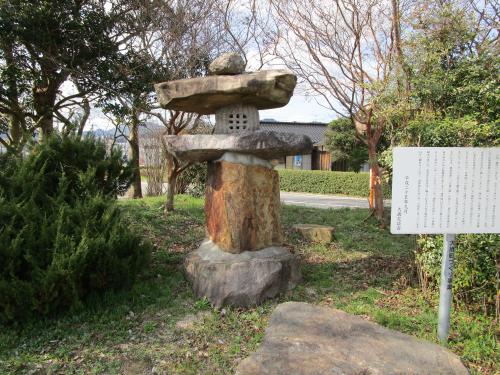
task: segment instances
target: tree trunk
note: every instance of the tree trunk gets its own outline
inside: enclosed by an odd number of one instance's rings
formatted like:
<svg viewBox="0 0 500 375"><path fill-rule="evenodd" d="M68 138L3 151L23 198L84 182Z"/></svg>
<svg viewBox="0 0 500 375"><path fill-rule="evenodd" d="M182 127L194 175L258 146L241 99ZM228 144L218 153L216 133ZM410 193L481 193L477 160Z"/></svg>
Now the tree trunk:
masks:
<svg viewBox="0 0 500 375"><path fill-rule="evenodd" d="M375 180L375 176L371 167L370 165L369 178L369 208L373 210L375 205L374 200L374 192Z"/></svg>
<svg viewBox="0 0 500 375"><path fill-rule="evenodd" d="M82 89L78 83L75 84L77 88L79 93L83 96L82 100L82 104L83 114L79 122L77 132L77 136L80 140L82 137L84 128L87 122L90 115L91 109L88 97L84 94Z"/></svg>
<svg viewBox="0 0 500 375"><path fill-rule="evenodd" d="M379 222L381 227L385 227L384 211L383 198L383 194L381 182L382 182L381 176L380 169L377 156L376 145L371 140L368 144L368 150L370 169L371 174L372 178L370 178L370 194L373 198L373 207L370 207L373 211L376 217Z"/></svg>
<svg viewBox="0 0 500 375"><path fill-rule="evenodd" d="M44 140L48 138L52 133L53 135L53 126L54 128L53 118L52 114L46 114L48 115L43 115L39 123L41 131L41 140Z"/></svg>
<svg viewBox="0 0 500 375"><path fill-rule="evenodd" d="M167 213L174 211L174 199L175 193L178 174L176 170L172 170L172 172L169 171L168 174L166 192L166 200L164 208L164 212Z"/></svg>
<svg viewBox="0 0 500 375"><path fill-rule="evenodd" d="M33 103L36 114L38 125L41 131L41 140L45 139L53 133L54 129L53 113L55 104L58 86L54 83L50 83L45 87L35 87L33 95L34 103Z"/></svg>
<svg viewBox="0 0 500 375"><path fill-rule="evenodd" d="M140 162L139 139L139 120L135 111L134 110L130 127L129 144L129 156L132 166L134 174L133 175L131 196L135 199L142 198L141 176L140 169Z"/></svg>
<svg viewBox="0 0 500 375"><path fill-rule="evenodd" d="M391 0L393 33L394 37L394 45L396 56L397 70L396 68L397 91L398 96L404 105L402 113L402 117L400 127L406 128L408 124L412 110L410 102L411 84L410 78L411 72L409 67L406 63L404 57L401 33L400 8L400 0ZM390 136L391 147L394 147L394 141L395 135L394 129L391 129Z"/></svg>
<svg viewBox="0 0 500 375"><path fill-rule="evenodd" d="M174 197L176 192L176 188L178 172L172 155L167 154L167 180L166 195L166 199L164 207L164 212L166 213L174 211Z"/></svg>
<svg viewBox="0 0 500 375"><path fill-rule="evenodd" d="M83 114L79 121L77 132L77 136L80 140L81 139L83 134L84 128L87 122L90 115L91 108L89 102L87 98L83 98L82 105L83 110Z"/></svg>
<svg viewBox="0 0 500 375"><path fill-rule="evenodd" d="M22 144L23 126L23 120L18 117L20 116L16 115L13 114L8 116L9 122L10 136L12 144L10 145L12 146L16 149L21 148Z"/></svg>
<svg viewBox="0 0 500 375"><path fill-rule="evenodd" d="M19 101L19 93L17 81L17 76L15 73L16 69L6 69L5 73L6 79L6 95L10 103L9 112L7 116L8 119L9 133L11 140L11 145L13 149L21 151L20 150L22 146L23 132L26 127L25 120ZM0 46L4 54L4 57L7 67L16 67L16 61L14 57L13 47L13 43L9 41L5 41Z"/></svg>

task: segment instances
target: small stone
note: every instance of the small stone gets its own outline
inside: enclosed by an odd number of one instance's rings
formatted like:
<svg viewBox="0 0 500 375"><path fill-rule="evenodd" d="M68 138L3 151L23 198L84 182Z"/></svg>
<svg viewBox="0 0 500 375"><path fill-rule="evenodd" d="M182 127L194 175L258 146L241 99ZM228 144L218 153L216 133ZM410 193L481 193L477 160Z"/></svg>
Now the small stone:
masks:
<svg viewBox="0 0 500 375"><path fill-rule="evenodd" d="M245 69L246 64L242 57L238 53L234 52L229 52L219 55L209 66L209 73L213 75L234 75L243 73Z"/></svg>
<svg viewBox="0 0 500 375"><path fill-rule="evenodd" d="M201 312L197 314L189 314L184 317L184 318L177 322L176 323L176 328L180 330L193 330L197 324L201 323L205 317L210 313L207 312Z"/></svg>
<svg viewBox="0 0 500 375"><path fill-rule="evenodd" d="M325 243L329 243L332 241L334 229L333 227L324 225L308 224L298 224L293 226L293 229L300 233L307 239L314 242Z"/></svg>
<svg viewBox="0 0 500 375"><path fill-rule="evenodd" d="M465 375L469 373L466 367L461 363L460 358L443 347L384 327L339 310L297 302L289 302L278 305L273 313L259 349L241 362L236 369L235 375L270 375L289 374L300 375L333 374L436 374Z"/></svg>
<svg viewBox="0 0 500 375"><path fill-rule="evenodd" d="M315 289L310 287L306 287L304 290L307 295L311 297L313 297L317 296L317 293Z"/></svg>

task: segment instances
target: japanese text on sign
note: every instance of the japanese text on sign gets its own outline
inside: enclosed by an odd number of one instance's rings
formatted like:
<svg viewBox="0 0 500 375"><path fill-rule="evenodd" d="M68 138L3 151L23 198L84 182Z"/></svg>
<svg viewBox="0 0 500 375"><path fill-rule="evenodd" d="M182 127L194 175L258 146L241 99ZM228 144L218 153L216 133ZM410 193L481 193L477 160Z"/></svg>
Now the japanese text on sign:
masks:
<svg viewBox="0 0 500 375"><path fill-rule="evenodd" d="M400 233L437 234L442 233L500 233L500 148L442 148L400 147L393 150L392 213L391 233Z"/></svg>

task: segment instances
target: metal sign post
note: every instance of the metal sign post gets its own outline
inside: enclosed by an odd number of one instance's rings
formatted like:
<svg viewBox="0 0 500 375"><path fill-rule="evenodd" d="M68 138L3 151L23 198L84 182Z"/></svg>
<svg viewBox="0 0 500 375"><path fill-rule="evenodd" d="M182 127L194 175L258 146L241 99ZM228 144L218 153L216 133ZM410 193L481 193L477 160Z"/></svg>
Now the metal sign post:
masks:
<svg viewBox="0 0 500 375"><path fill-rule="evenodd" d="M393 168L391 214L391 233L396 234L444 234L440 295L438 333L439 339L444 345L447 341L450 327L450 312L452 300L452 279L456 234L471 233L500 233L500 147L482 148L398 147L393 150Z"/></svg>
<svg viewBox="0 0 500 375"><path fill-rule="evenodd" d="M440 285L439 319L438 326L438 336L441 343L445 344L448 338L450 325L450 317L452 298L452 282L454 261L455 243L456 234L445 234L443 241L443 248L442 265Z"/></svg>

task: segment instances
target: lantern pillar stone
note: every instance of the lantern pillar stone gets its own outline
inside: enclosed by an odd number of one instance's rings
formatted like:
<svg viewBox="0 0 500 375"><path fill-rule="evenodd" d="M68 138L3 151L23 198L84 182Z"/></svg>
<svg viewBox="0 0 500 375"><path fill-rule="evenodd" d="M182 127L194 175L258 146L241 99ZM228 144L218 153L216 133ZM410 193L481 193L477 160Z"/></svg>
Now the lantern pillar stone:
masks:
<svg viewBox="0 0 500 375"><path fill-rule="evenodd" d="M261 165L252 165L223 161L208 162L208 178L206 187L205 210L207 222L207 231L208 237L225 251L232 253L241 253L245 251L255 251L271 246L281 246L283 239L280 214L279 177L276 171L271 168Z"/></svg>

